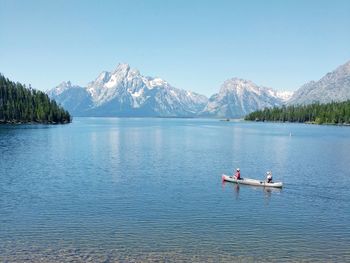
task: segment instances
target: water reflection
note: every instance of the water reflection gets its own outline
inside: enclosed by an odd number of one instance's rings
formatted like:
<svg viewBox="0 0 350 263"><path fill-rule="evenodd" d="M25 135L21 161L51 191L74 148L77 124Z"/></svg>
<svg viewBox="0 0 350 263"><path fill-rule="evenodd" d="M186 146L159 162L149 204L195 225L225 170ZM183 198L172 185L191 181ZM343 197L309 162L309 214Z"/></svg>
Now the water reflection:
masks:
<svg viewBox="0 0 350 263"><path fill-rule="evenodd" d="M236 200L240 199L239 198L240 185L238 184L236 184L233 186Z"/></svg>
<svg viewBox="0 0 350 263"><path fill-rule="evenodd" d="M262 193L265 201L266 201L265 204L268 205L273 194L279 194L283 191L282 190L281 188L261 187L258 187L246 185L242 185L223 181L222 184L222 188L224 192L225 190L225 188L228 187L232 190L233 190L233 193L236 200L239 200L240 198L240 191L241 189L245 189L249 190L249 189L260 192ZM227 183L227 187L226 185Z"/></svg>
<svg viewBox="0 0 350 263"><path fill-rule="evenodd" d="M263 187L264 198L265 200L265 205L269 205L270 203L271 198L273 194L274 192L274 194L278 194L282 192L282 189L281 188L277 188Z"/></svg>

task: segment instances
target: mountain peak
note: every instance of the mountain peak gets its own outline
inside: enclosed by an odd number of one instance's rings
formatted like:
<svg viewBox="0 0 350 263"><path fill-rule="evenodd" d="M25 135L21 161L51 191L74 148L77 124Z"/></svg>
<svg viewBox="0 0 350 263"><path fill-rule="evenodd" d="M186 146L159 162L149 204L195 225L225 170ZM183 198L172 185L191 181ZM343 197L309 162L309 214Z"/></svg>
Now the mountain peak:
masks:
<svg viewBox="0 0 350 263"><path fill-rule="evenodd" d="M58 86L59 87L71 87L71 81L65 81L61 82Z"/></svg>
<svg viewBox="0 0 350 263"><path fill-rule="evenodd" d="M249 80L244 79L235 77L236 78L232 78L225 81L224 82L222 85L219 93L225 93L229 92L242 93L246 90L254 90L256 93L259 88L256 84Z"/></svg>
<svg viewBox="0 0 350 263"><path fill-rule="evenodd" d="M75 116L192 116L196 116L204 107L208 100L205 96L173 87L166 81L157 77L148 77L141 75L139 71L130 67L129 64L123 63L117 66L114 71L110 72L102 71L94 81L88 83L87 87L80 89L69 89L70 94L63 94L59 93L57 87L50 95L60 103L67 106L67 109L73 111ZM71 85L65 82L64 87Z"/></svg>
<svg viewBox="0 0 350 263"><path fill-rule="evenodd" d="M252 81L239 78L232 78L225 81L222 85L218 94L215 94L210 98L208 103L202 113L205 116L227 117L236 118L241 117L255 110L267 107L280 106L283 102L282 96L288 97L288 94L279 93L269 88L261 87L252 82Z"/></svg>
<svg viewBox="0 0 350 263"><path fill-rule="evenodd" d="M233 87L244 83L246 80L239 78L235 77L233 78L232 78L225 80L221 86L229 86Z"/></svg>
<svg viewBox="0 0 350 263"><path fill-rule="evenodd" d="M47 91L48 94L54 94L55 96L59 96L58 95L63 93L65 91L72 88L79 87L77 86L72 86L71 81L64 81L62 82L56 87L52 89Z"/></svg>
<svg viewBox="0 0 350 263"><path fill-rule="evenodd" d="M115 78L119 79L124 78L131 79L140 75L140 74L139 70L135 68L131 68L129 64L125 63L120 63L113 72L110 73L111 77L111 79Z"/></svg>
<svg viewBox="0 0 350 263"><path fill-rule="evenodd" d="M119 63L116 68L113 72L113 74L119 72L123 72L125 73L129 71L130 69L130 65L126 63Z"/></svg>
<svg viewBox="0 0 350 263"><path fill-rule="evenodd" d="M227 86L228 85L232 87L243 86L257 86L256 84L249 80L244 79L235 77L230 79L229 79L224 82L223 85L223 86Z"/></svg>
<svg viewBox="0 0 350 263"><path fill-rule="evenodd" d="M241 78L235 77L234 77L232 78L231 78L227 80L226 81L226 82L237 83L247 83L252 81Z"/></svg>

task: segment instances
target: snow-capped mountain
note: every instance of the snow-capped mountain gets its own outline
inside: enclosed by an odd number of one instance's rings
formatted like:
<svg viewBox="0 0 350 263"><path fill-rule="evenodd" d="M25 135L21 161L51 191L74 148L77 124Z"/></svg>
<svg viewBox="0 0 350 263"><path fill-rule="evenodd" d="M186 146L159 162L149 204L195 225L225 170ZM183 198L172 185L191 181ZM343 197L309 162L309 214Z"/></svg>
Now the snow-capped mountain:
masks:
<svg viewBox="0 0 350 263"><path fill-rule="evenodd" d="M173 87L163 79L143 76L138 70L130 68L129 64L119 64L117 68L111 72L102 72L95 80L91 82L84 88L76 86L72 86L70 82L65 82L53 89L47 92L50 97L54 99L69 111L75 116L176 116L185 117L196 116L204 107L208 100L205 96Z"/></svg>
<svg viewBox="0 0 350 263"><path fill-rule="evenodd" d="M211 96L206 106L200 115L207 116L231 118L238 118L244 116L249 113L267 107L281 106L291 97L292 93L290 92L284 92L276 91L270 88L262 87L258 86L251 81L237 78L232 78L224 82L221 87L219 93L215 94Z"/></svg>
<svg viewBox="0 0 350 263"><path fill-rule="evenodd" d="M141 75L139 71L131 68L128 64L121 64L112 72L103 72L93 81L88 83L86 87L74 86L68 81L47 92L50 97L54 99L69 111L74 116L148 116L215 117L236 118L241 117L253 111L269 107L280 106L284 104L306 104L318 101L322 103L334 101L350 100L350 61L327 74L317 82L312 81L304 85L295 92L283 91L278 91L268 88L259 86L250 81L237 78L228 79L222 84L219 93L212 95L209 100L204 96L196 93L175 88L163 79L145 76Z"/></svg>
<svg viewBox="0 0 350 263"><path fill-rule="evenodd" d="M88 115L86 111L93 105L90 95L85 88L78 86L73 86L69 80L68 82L63 82L56 87L48 91L47 92L48 96L54 99L66 109L74 116L86 116Z"/></svg>
<svg viewBox="0 0 350 263"><path fill-rule="evenodd" d="M325 103L333 101L344 101L350 99L350 60L345 64L340 66L335 70L327 74L322 78L318 81L312 81L304 85L296 91L292 97L288 102L288 104L307 104L315 102Z"/></svg>

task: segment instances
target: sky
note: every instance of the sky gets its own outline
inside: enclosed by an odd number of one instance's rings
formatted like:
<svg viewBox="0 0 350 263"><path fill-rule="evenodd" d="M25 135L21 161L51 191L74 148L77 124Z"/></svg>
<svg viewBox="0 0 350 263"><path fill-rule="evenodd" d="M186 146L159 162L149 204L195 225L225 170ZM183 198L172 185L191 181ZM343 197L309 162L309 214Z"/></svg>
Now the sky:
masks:
<svg viewBox="0 0 350 263"><path fill-rule="evenodd" d="M213 0L99 0L94 1L66 0L49 1L45 0L0 0L0 72L12 80L31 85L35 89L45 90L53 88L63 81L69 80L74 84L84 86L96 78L101 71L111 71L117 67L118 63L128 63L132 68L136 68L144 75L162 78L175 87L194 91L209 96L218 91L221 85L226 79L237 77L251 80L257 84L280 90L295 90L308 81L320 79L323 75L350 60L350 1L278 0L255 1Z"/></svg>

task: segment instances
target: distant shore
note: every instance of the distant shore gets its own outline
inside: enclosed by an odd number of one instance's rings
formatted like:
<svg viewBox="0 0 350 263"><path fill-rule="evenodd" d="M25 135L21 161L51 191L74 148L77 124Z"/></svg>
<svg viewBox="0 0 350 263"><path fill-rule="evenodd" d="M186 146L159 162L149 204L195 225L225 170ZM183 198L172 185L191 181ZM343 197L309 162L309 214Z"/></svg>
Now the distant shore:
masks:
<svg viewBox="0 0 350 263"><path fill-rule="evenodd" d="M67 124L72 123L67 121L63 122L44 122L30 121L30 122L15 120L0 120L0 125L4 125L8 124L15 125L27 124L30 125L43 124L52 125Z"/></svg>
<svg viewBox="0 0 350 263"><path fill-rule="evenodd" d="M280 121L270 121L250 120L244 120L247 122L254 122L271 123L289 123L294 124L292 123L299 124L315 125L326 126L350 126L350 123L341 123L343 124L335 123L326 123L308 122L292 122L284 121L286 122Z"/></svg>

